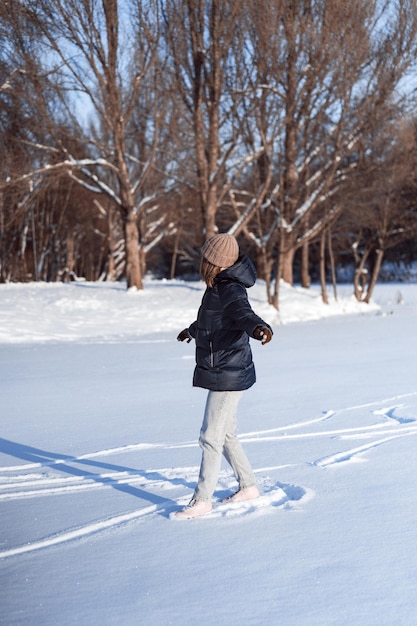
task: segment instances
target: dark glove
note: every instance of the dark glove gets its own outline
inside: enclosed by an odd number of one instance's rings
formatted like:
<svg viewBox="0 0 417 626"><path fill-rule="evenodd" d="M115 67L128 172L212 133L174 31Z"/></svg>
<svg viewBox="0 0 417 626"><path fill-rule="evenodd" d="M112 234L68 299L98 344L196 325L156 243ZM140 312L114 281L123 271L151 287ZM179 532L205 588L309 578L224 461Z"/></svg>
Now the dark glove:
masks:
<svg viewBox="0 0 417 626"><path fill-rule="evenodd" d="M272 333L271 329L265 326L259 326L255 328L254 334L254 338L262 342L263 346L264 345L270 342L272 338L273 333Z"/></svg>
<svg viewBox="0 0 417 626"><path fill-rule="evenodd" d="M182 342L185 340L187 340L187 344L188 342L189 344L193 337L191 335L188 328L187 328L182 331L181 331L177 337L177 340Z"/></svg>

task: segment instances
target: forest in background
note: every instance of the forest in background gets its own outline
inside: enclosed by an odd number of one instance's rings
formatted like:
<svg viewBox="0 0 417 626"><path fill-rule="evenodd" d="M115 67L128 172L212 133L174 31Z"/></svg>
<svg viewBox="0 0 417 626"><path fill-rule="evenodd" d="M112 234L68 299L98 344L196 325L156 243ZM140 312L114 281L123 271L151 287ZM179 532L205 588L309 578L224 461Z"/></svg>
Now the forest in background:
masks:
<svg viewBox="0 0 417 626"><path fill-rule="evenodd" d="M255 259L259 276L265 280L269 302L279 309L279 279L309 287L311 279L321 281L324 302L329 279L336 285L338 267L353 266L353 289L358 300L369 301L384 259L407 262L417 259L417 127L415 85L417 73L417 5L412 0L127 0L3 0L0 13L0 281L127 280L127 286L142 289L146 271L160 277L190 276L198 273L199 251L204 239L217 232L230 232L238 238L241 248Z"/></svg>

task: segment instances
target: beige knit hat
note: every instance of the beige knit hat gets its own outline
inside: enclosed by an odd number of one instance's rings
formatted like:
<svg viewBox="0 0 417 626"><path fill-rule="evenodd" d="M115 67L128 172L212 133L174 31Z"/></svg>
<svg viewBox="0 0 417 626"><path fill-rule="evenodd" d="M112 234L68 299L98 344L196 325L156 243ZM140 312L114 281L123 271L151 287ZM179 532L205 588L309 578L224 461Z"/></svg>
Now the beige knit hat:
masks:
<svg viewBox="0 0 417 626"><path fill-rule="evenodd" d="M234 236L227 234L217 234L208 239L204 244L201 250L203 257L212 264L218 267L227 268L233 265L237 261L239 254L239 248L237 240Z"/></svg>

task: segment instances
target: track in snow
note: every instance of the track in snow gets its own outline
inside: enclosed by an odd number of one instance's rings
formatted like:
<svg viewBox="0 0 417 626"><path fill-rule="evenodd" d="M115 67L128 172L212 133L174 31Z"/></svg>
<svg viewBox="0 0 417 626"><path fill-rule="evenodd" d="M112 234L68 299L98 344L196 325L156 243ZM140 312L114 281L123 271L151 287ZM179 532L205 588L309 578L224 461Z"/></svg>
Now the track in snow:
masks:
<svg viewBox="0 0 417 626"><path fill-rule="evenodd" d="M197 446L197 442L163 443L140 443L102 450L78 456L60 455L0 439L0 452L22 459L24 463L0 467L0 501L58 496L111 488L135 495L150 503L135 510L110 516L72 528L66 528L48 537L0 551L0 559L21 555L94 535L129 524L149 521L158 516L169 518L174 511L188 502L190 490L197 480L198 467L183 467L137 470L128 466L110 465L106 459L115 454L128 457L144 449L177 449ZM365 454L400 437L417 435L417 416L401 413L406 407L405 401L417 397L417 391L395 397L325 412L320 416L272 429L245 433L240 436L242 441L268 445L278 441L311 438L332 439L341 448L326 456L304 462L319 468L328 468L363 459ZM312 497L312 491L302 486L274 482L264 475L283 466L256 469L263 496L249 503L229 504L216 503L212 513L202 518L207 521L215 519L232 519L254 514L299 507ZM338 426L336 422L352 411L372 410L376 423L354 427ZM229 473L221 472L220 487L226 492L232 488L234 480ZM187 494L173 499L167 498L167 491L187 487ZM362 444L344 447L350 440L364 440Z"/></svg>

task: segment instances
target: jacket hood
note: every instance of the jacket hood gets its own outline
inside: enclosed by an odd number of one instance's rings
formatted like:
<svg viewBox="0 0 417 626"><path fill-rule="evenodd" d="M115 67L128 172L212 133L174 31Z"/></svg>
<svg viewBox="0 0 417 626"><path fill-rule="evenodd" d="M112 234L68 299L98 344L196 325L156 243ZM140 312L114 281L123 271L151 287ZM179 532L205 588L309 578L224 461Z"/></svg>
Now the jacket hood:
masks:
<svg viewBox="0 0 417 626"><path fill-rule="evenodd" d="M257 276L254 264L252 262L247 255L243 255L238 258L235 264L219 273L214 281L215 285L223 280L230 280L242 283L247 288L252 287L255 283Z"/></svg>

